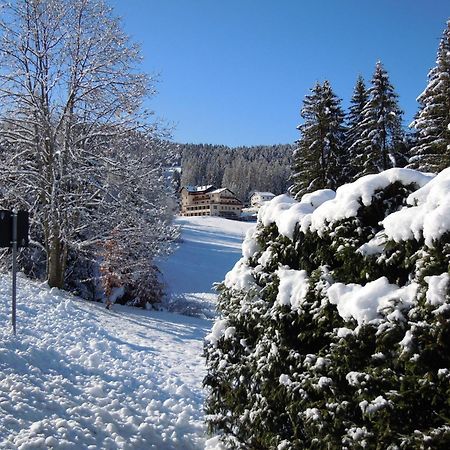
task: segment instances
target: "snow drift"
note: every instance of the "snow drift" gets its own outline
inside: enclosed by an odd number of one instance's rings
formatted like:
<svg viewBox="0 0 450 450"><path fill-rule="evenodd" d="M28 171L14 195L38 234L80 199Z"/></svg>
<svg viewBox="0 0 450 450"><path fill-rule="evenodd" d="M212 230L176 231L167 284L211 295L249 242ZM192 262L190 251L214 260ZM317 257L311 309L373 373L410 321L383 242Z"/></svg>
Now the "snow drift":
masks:
<svg viewBox="0 0 450 450"><path fill-rule="evenodd" d="M166 450L204 449L204 435L201 381L203 377L202 341L210 322L163 312L147 311L115 305L113 311L108 311L101 305L82 301L68 293L20 278L18 304L18 336L13 336L9 331L10 280L4 274L0 278L0 320L3 325L0 332L0 448L24 450L48 449L149 449Z"/></svg>

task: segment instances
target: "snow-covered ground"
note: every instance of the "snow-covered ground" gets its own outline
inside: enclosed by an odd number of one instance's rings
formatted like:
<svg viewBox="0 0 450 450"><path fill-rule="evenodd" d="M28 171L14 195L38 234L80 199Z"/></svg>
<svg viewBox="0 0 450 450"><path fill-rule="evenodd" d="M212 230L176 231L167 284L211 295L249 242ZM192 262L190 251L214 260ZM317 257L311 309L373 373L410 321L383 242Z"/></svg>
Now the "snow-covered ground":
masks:
<svg viewBox="0 0 450 450"><path fill-rule="evenodd" d="M203 449L205 444L202 405L203 401L202 380L205 374L202 353L203 339L211 327L211 321L167 312L147 311L115 305L111 312L101 305L83 301L69 294L20 277L18 281L18 333L15 338L10 332L10 275L0 275L0 415L0 449L34 450L39 449ZM239 256L242 237L249 225L222 219L204 218L181 218L177 221L182 227L182 241L177 251L164 262L163 272L171 292L181 296L193 295L203 299L212 297L211 283L222 280Z"/></svg>
<svg viewBox="0 0 450 450"><path fill-rule="evenodd" d="M255 223L242 222L213 217L178 217L175 223L181 227L181 235L178 247L172 255L158 262L159 267L163 275L163 279L167 286L169 304L175 310L196 315L203 315L209 317L213 314L216 295L213 288L214 283L222 281L227 273L240 258L242 242L248 229L254 227Z"/></svg>

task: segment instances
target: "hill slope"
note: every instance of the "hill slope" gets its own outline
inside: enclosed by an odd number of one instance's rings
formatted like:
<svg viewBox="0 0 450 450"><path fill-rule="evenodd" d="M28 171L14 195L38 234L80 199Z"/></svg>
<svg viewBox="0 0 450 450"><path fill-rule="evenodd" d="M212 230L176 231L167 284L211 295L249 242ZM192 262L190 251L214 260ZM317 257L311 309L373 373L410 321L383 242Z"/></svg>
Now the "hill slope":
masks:
<svg viewBox="0 0 450 450"><path fill-rule="evenodd" d="M158 262L166 286L169 299L169 306L176 310L191 314L213 317L215 313L215 301L216 295L212 284L222 281L226 274L241 257L241 246L247 230L254 228L255 224L224 219L217 217L178 217L175 223L181 227L181 235L178 247L172 255Z"/></svg>
<svg viewBox="0 0 450 450"><path fill-rule="evenodd" d="M163 450L203 448L205 443L202 406L203 402L202 380L205 374L202 354L204 337L211 327L211 321L166 312L148 311L115 305L113 311L106 310L103 305L83 301L66 292L18 277L18 336L12 336L10 330L10 276L0 275L0 415L0 448L13 449L151 449ZM212 282L222 280L226 272L239 257L241 237L249 225L215 218L180 218L178 222L182 228L182 240L177 251L164 262L164 271L171 292L178 295L192 295L213 301Z"/></svg>

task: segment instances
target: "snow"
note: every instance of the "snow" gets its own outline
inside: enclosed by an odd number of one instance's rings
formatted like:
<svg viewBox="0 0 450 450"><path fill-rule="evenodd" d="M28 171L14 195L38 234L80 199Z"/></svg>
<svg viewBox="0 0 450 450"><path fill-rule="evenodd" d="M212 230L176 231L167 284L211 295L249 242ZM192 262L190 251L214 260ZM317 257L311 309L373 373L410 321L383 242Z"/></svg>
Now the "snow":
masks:
<svg viewBox="0 0 450 450"><path fill-rule="evenodd" d="M241 259L236 264L231 271L228 272L225 277L224 283L227 288L241 290L245 290L256 289L258 288L255 282L252 269L246 264L245 260Z"/></svg>
<svg viewBox="0 0 450 450"><path fill-rule="evenodd" d="M330 303L337 305L337 309L340 316L347 320L352 318L356 320L359 325L375 321L381 317L381 311L390 306L394 300L398 300L400 305L396 307L401 309L402 304L406 307L411 304L417 291L417 284L413 283L402 288L394 284L389 283L386 277L381 277L374 281L370 282L365 285L336 283L329 287L327 293Z"/></svg>
<svg viewBox="0 0 450 450"><path fill-rule="evenodd" d="M332 381L331 378L322 376L322 377L319 378L318 382L318 386L322 389L326 388L331 385L332 385Z"/></svg>
<svg viewBox="0 0 450 450"><path fill-rule="evenodd" d="M215 437L208 439L205 444L205 450L227 450L225 446L220 442L220 438L219 436L215 436Z"/></svg>
<svg viewBox="0 0 450 450"><path fill-rule="evenodd" d="M322 419L321 418L321 414L319 409L317 408L306 408L305 412L304 413L306 420L313 420L313 421Z"/></svg>
<svg viewBox="0 0 450 450"><path fill-rule="evenodd" d="M289 306L294 310L299 310L308 292L309 286L307 272L303 270L300 271L282 268L276 271L276 273L280 281L276 301L281 305Z"/></svg>
<svg viewBox="0 0 450 450"><path fill-rule="evenodd" d="M364 414L371 415L378 411L379 410L388 407L391 403L383 397L379 396L370 402L370 403L366 400L360 402L359 405L361 409Z"/></svg>
<svg viewBox="0 0 450 450"><path fill-rule="evenodd" d="M293 383L292 382L290 378L287 374L281 374L279 378L279 383L282 385L288 386Z"/></svg>
<svg viewBox="0 0 450 450"><path fill-rule="evenodd" d="M448 195L450 173L450 169L446 169L433 180L433 175L425 174L411 169L393 168L380 173L362 177L352 183L339 187L336 192L326 189L307 194L298 202L288 195L281 195L262 205L258 214L258 221L265 226L275 223L280 233L292 240L295 228L299 223L301 231L306 232L308 230L323 235L331 224L343 219L354 217L362 205L369 206L376 191L386 188L390 184L398 182L406 186L413 185L426 190L422 193L420 188L416 193L411 195L408 201L415 199L414 195L426 197L425 201L428 206L423 210L429 212L430 207L434 210L433 217L425 216L427 224L421 227L427 229L426 233L433 238L439 237L446 230L450 230L450 199ZM365 253L374 254L380 250L379 241L374 241L359 250ZM412 219L418 213L406 208L404 222L408 222L408 214ZM390 222L388 217L383 224L393 223L393 233L397 221L397 217ZM429 188L428 183L435 186L428 195Z"/></svg>
<svg viewBox="0 0 450 450"><path fill-rule="evenodd" d="M368 433L366 428L365 427L359 428L361 427L351 427L347 432L348 436L354 440L355 441L361 441ZM365 444L361 446L364 448Z"/></svg>
<svg viewBox="0 0 450 450"><path fill-rule="evenodd" d="M276 224L279 232L292 240L296 225L300 223L304 218L309 216L313 211L323 203L335 197L334 191L327 189L323 189L310 194L304 195L299 203L291 197L284 194L276 197L272 200L262 205L258 214L258 219L264 226L268 226L273 223Z"/></svg>
<svg viewBox="0 0 450 450"><path fill-rule="evenodd" d="M198 193L206 191L211 189L215 187L212 185L195 186L189 185L184 187L188 192L193 193Z"/></svg>
<svg viewBox="0 0 450 450"><path fill-rule="evenodd" d="M216 194L224 192L228 190L228 188L220 188L216 189L210 192L212 194Z"/></svg>
<svg viewBox="0 0 450 450"><path fill-rule="evenodd" d="M450 230L450 168L444 170L437 175L423 173L409 169L393 168L377 174L364 176L352 183L339 187L335 193L330 190L322 190L306 195L298 202L288 195L280 195L262 206L259 212L257 228L248 230L243 246L243 256L226 276L227 288L242 289L255 288L255 279L264 268L270 265L272 260L271 245L262 253L258 240L261 228L275 224L280 234L292 240L297 226L304 232L315 232L322 235L330 231L330 225L340 220L356 216L361 205L370 206L375 193L397 182L416 189L409 195L403 208L387 216L381 223L383 228L373 237L355 250L367 257L383 255L386 243L391 240L400 241L424 238L426 245L432 247L434 241ZM326 291L329 302L336 305L339 315L345 320L355 320L359 326L365 323L380 324L386 320L392 322L405 320L404 314L413 306L418 290L418 283L411 281L403 287L390 283L385 276L364 284L331 283ZM289 306L294 310L300 310L308 290L308 275L305 271L279 267L275 272L279 280L276 304ZM430 276L425 279L429 286L426 296L427 303L437 307L432 314L440 314L450 308L447 301L450 278L448 273L435 276ZM347 328L342 328L336 331L341 339L354 332ZM249 260L257 255L259 265L253 268ZM402 345L407 348L410 344L409 335L405 335Z"/></svg>
<svg viewBox="0 0 450 450"><path fill-rule="evenodd" d="M406 351L410 352L412 349L413 335L411 330L407 330L403 338L399 343L401 347L403 347Z"/></svg>
<svg viewBox="0 0 450 450"><path fill-rule="evenodd" d="M337 189L335 199L323 203L315 210L311 217L310 231L316 231L320 235L324 233L329 225L341 220L356 216L361 205L367 206L371 204L373 196L375 192L384 188L393 183L398 182L406 186L414 183L418 187L422 187L431 180L432 176L410 169L393 168L377 174L369 175L360 178L352 183L341 186Z"/></svg>
<svg viewBox="0 0 450 450"><path fill-rule="evenodd" d="M388 216L383 222L384 229L388 238L397 242L413 239L419 240L423 236L427 246L432 247L434 240L439 239L442 235L450 230L450 167L441 172L427 184L410 195L407 200L409 205L415 205L403 209Z"/></svg>
<svg viewBox="0 0 450 450"><path fill-rule="evenodd" d="M353 371L349 371L351 372L347 373L346 378L347 381L350 386L359 386L364 382L369 380L369 376L366 374L361 372Z"/></svg>
<svg viewBox="0 0 450 450"><path fill-rule="evenodd" d="M204 374L202 355L202 340L210 325L209 321L164 312L148 311L114 305L114 311L107 311L103 305L83 301L65 292L19 278L18 289L18 335L14 338L8 327L10 303L10 279L3 274L0 278L0 320L4 325L0 330L0 440L3 448L24 450L41 448L132 449L199 449L204 447L204 429L201 405L203 397L201 384Z"/></svg>
<svg viewBox="0 0 450 450"><path fill-rule="evenodd" d="M215 346L219 340L223 337L227 328L227 321L224 319L219 319L221 320L216 320L213 326L211 331L205 338L205 340Z"/></svg>
<svg viewBox="0 0 450 450"><path fill-rule="evenodd" d="M438 306L442 305L447 302L447 291L450 285L450 275L446 272L440 275L436 276L431 276L425 277L425 281L427 282L429 287L426 294L426 302L433 306Z"/></svg>
<svg viewBox="0 0 450 450"><path fill-rule="evenodd" d="M174 253L165 258L158 261L158 265L168 292L169 302L175 304L174 307L182 305L184 300L187 305L198 304L209 304L210 309L214 308L216 295L213 287L214 283L223 281L227 272L239 259L241 254L242 242L248 230L254 229L254 224L216 217L202 216L200 217L176 217L175 224L181 227L181 235L178 247Z"/></svg>
<svg viewBox="0 0 450 450"><path fill-rule="evenodd" d="M356 251L360 253L365 256L370 256L382 253L384 249L384 246L386 242L386 237L383 230L375 235L372 239L360 246Z"/></svg>
<svg viewBox="0 0 450 450"><path fill-rule="evenodd" d="M301 203L309 203L312 207L317 208L326 201L331 200L335 197L336 193L330 189L322 189L303 195L301 199Z"/></svg>
<svg viewBox="0 0 450 450"><path fill-rule="evenodd" d="M204 336L232 338L236 330L223 324L211 330L212 321L163 311L151 311L116 305L109 311L101 304L83 301L68 293L20 277L18 281L18 334L15 338L10 331L10 276L0 275L0 321L4 325L0 330L0 448L21 450L42 448L69 449L154 449L159 450L222 449L218 438L206 439L203 412L204 391L201 384L206 373L203 355ZM201 303L216 298L211 289L212 282L223 280L225 273L239 257L240 242L250 225L218 218L178 218L177 223L182 226L182 240L176 252L161 264L170 293L181 296L188 302L196 298Z"/></svg>
<svg viewBox="0 0 450 450"><path fill-rule="evenodd" d="M253 195L257 195L265 197L276 197L274 196L276 195L271 192L264 192L256 191L253 194Z"/></svg>
<svg viewBox="0 0 450 450"><path fill-rule="evenodd" d="M256 226L254 225L248 229L245 236L244 240L242 244L242 256L246 259L250 258L251 257L259 250L259 246L255 238L254 237L256 230Z"/></svg>
<svg viewBox="0 0 450 450"><path fill-rule="evenodd" d="M353 331L350 329L345 327L341 327L337 329L337 336L340 338L345 338L353 334Z"/></svg>

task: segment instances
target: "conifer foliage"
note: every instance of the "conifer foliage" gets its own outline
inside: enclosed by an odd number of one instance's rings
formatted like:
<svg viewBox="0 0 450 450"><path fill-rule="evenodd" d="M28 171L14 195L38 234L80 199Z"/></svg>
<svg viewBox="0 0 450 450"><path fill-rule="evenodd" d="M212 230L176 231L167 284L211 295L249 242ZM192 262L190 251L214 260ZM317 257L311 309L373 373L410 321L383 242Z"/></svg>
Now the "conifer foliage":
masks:
<svg viewBox="0 0 450 450"><path fill-rule="evenodd" d="M302 448L450 448L449 403L450 375L450 206L448 202L449 168L434 178L413 170L396 168L363 177L337 191L323 190L306 195L298 202L287 196L280 196L261 208L257 229L248 234L243 245L243 256L219 287L219 316L206 340L207 373L205 384L209 391L206 403L210 431L220 433L226 448L291 450Z"/></svg>
<svg viewBox="0 0 450 450"><path fill-rule="evenodd" d="M417 144L411 151L412 155L409 162L409 166L423 171L436 173L450 165L450 131L449 127L450 121L450 21L448 21L439 46L436 65L429 73L427 87L419 97L420 109L412 125L416 129Z"/></svg>
<svg viewBox="0 0 450 450"><path fill-rule="evenodd" d="M398 96L389 80L388 74L381 62L377 62L375 70L368 93L368 99L361 113L361 119L357 127L359 137L354 141L350 151L355 157L354 164L358 169L356 178L363 175L377 173L392 167L401 167L405 165L404 134L402 130L402 112L398 105Z"/></svg>
<svg viewBox="0 0 450 450"><path fill-rule="evenodd" d="M368 100L368 91L364 80L362 76L359 76L355 85L352 97L350 101L350 105L346 119L345 146L349 151L349 163L350 163L346 169L347 171L348 177L347 181L351 181L357 172L356 162L361 160L363 156L358 152L362 150L356 144L360 136L360 127L363 121L363 114L364 108Z"/></svg>
<svg viewBox="0 0 450 450"><path fill-rule="evenodd" d="M295 198L299 198L304 194L318 189L329 188L335 189L340 183L344 134L344 113L340 105L341 100L335 95L329 82L325 80L323 84L317 83L311 90L311 94L305 97L301 115L305 122L297 127L301 133L297 148L294 152L292 178L293 184L290 189Z"/></svg>

